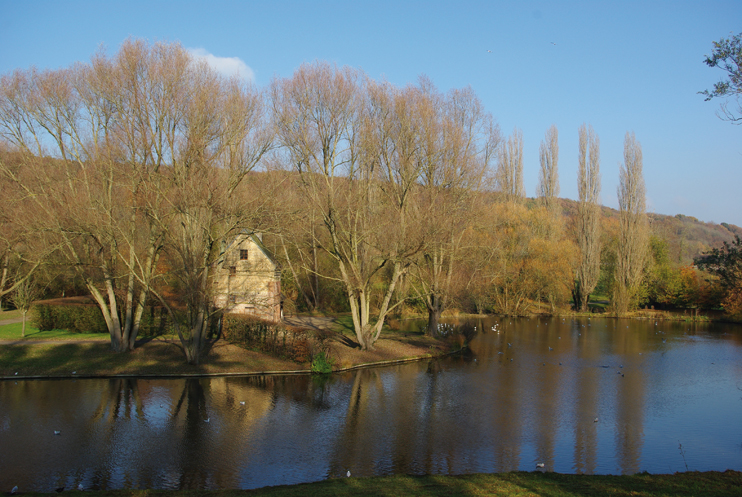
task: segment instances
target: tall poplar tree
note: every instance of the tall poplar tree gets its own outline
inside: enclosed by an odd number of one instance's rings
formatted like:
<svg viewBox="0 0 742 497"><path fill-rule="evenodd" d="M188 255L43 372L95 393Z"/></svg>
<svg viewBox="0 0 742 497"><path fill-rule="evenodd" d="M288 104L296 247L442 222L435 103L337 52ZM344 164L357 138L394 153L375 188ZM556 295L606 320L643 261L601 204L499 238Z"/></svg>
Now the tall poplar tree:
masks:
<svg viewBox="0 0 742 497"><path fill-rule="evenodd" d="M525 192L523 184L523 140L522 133L519 129L515 128L512 135L508 139L501 147L499 157L496 175L497 184L500 191L508 202L516 203L521 201L525 197Z"/></svg>
<svg viewBox="0 0 742 497"><path fill-rule="evenodd" d="M618 242L613 293L613 307L617 314L624 314L633 305L640 285L648 251L648 222L646 214L646 195L643 174L642 150L633 133L626 133L624 147L624 162L620 170L620 183L618 189L619 211L619 238Z"/></svg>
<svg viewBox="0 0 742 497"><path fill-rule="evenodd" d="M545 141L542 141L540 147L540 169L539 182L537 194L541 199L544 205L548 210L553 212L556 206L555 200L559 194L558 165L558 156L559 152L558 141L558 128L553 124L547 131L545 137Z"/></svg>
<svg viewBox="0 0 742 497"><path fill-rule="evenodd" d="M600 257L601 253L600 236L600 148L599 139L592 128L583 124L579 130L578 181L579 202L576 220L576 238L579 251L579 257L573 289L573 296L574 306L581 311L587 311L589 295L594 289L598 282L600 274Z"/></svg>

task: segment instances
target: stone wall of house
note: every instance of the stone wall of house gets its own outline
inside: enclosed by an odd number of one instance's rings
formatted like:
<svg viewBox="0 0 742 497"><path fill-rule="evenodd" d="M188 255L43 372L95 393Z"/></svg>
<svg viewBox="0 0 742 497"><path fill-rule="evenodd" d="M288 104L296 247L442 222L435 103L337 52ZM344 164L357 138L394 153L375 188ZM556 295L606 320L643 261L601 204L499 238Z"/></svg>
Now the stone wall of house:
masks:
<svg viewBox="0 0 742 497"><path fill-rule="evenodd" d="M281 306L280 273L275 262L255 242L250 235L240 235L228 248L216 270L213 289L215 306L231 313L254 315L261 318L276 321L281 321Z"/></svg>

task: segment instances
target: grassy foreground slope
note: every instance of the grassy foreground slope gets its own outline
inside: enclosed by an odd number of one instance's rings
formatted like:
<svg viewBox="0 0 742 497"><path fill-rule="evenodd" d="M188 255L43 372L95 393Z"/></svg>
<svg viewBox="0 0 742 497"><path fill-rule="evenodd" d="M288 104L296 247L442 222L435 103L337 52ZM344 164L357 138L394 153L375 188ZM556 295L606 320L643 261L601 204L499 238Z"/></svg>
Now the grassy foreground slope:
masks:
<svg viewBox="0 0 742 497"><path fill-rule="evenodd" d="M424 496L428 497L458 495L465 496L578 496L582 497L593 496L737 496L742 495L742 473L734 471L719 472L691 472L662 475L641 474L622 476L600 475L567 475L555 473L523 472L453 476L393 476L389 477L332 479L314 483L285 486L268 487L253 490L181 491L127 490L92 492L95 497L185 497L198 496L221 497L235 497L243 495L280 497L365 495L370 496ZM81 497L92 493L72 491L64 493L76 497ZM46 494L25 493L26 496Z"/></svg>

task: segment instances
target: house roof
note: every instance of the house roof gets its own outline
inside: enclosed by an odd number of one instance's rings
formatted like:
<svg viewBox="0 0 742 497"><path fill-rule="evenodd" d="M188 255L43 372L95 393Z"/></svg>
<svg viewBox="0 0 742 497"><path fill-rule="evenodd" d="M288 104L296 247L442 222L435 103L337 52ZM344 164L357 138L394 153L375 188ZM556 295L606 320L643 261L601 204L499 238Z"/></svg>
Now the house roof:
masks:
<svg viewBox="0 0 742 497"><path fill-rule="evenodd" d="M277 269L280 269L280 265L271 251L264 245L257 232L253 230L247 229L242 229L234 238L228 246L227 251L231 249L238 241L241 236L245 236L251 239L253 242L270 261L275 265Z"/></svg>

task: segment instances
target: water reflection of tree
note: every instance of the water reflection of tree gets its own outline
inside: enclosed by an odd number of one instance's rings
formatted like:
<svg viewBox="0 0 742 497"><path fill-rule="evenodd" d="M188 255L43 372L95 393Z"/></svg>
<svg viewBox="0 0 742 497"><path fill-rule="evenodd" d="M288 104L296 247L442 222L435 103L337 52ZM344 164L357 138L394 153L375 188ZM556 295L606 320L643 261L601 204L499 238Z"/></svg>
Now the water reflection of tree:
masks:
<svg viewBox="0 0 742 497"><path fill-rule="evenodd" d="M144 417L142 400L139 394L138 384L138 380L133 378L116 378L107 381L107 387L101 392L100 401L98 406L90 420L91 423L103 420L110 422L122 416L130 420L133 409L137 416L141 418Z"/></svg>
<svg viewBox="0 0 742 497"><path fill-rule="evenodd" d="M185 379L182 393L172 410L171 416L175 436L179 438L177 442L178 451L176 467L180 469L179 489L229 488L237 486L236 475L253 456L251 438L253 425L269 411L274 402L275 380L264 377L250 379L239 378Z"/></svg>
<svg viewBox="0 0 742 497"><path fill-rule="evenodd" d="M593 474L597 466L597 433L599 425L594 422L594 417L600 416L599 407L600 376L603 368L590 367L580 370L575 379L575 394L576 398L572 424L574 433L574 471L579 474ZM587 363L597 363L601 357L600 343L592 334L580 333L576 341L578 358Z"/></svg>
<svg viewBox="0 0 742 497"><path fill-rule="evenodd" d="M621 375L616 375L617 386L615 403L616 409L615 429L616 457L623 474L634 474L640 470L644 435L644 408L646 393L646 384L644 371L638 363L634 363ZM653 330L648 329L649 322L633 323L631 328L621 329L619 337L614 340L615 354L621 357L630 358L635 358L644 352Z"/></svg>
<svg viewBox="0 0 742 497"><path fill-rule="evenodd" d="M185 380L182 393L172 412L171 417L173 421L180 417L184 411L184 424L178 431L180 436L179 448L179 461L178 466L181 471L179 482L179 489L198 489L205 488L211 477L209 470L212 466L201 459L208 457L210 448L207 433L206 420L212 421L207 411L206 397L201 379L190 378Z"/></svg>
<svg viewBox="0 0 742 497"><path fill-rule="evenodd" d="M266 413L272 402L272 394L241 379L211 379L190 378L182 380L163 380L111 379L102 391L99 403L89 421L91 425L101 424L104 428L104 440L94 440L101 452L99 459L106 462L98 465L92 483L96 487L105 488L126 473L129 486L162 487L197 489L235 486L234 469L240 467L246 450L251 425ZM272 385L261 385L268 389Z"/></svg>
<svg viewBox="0 0 742 497"><path fill-rule="evenodd" d="M555 440L558 433L558 427L564 413L560 408L562 403L561 392L567 375L564 368L550 360L548 366L543 366L539 375L539 381L534 381L535 396L537 404L534 410L536 417L536 422L532 425L535 431L536 460L530 462L534 468L536 463L543 463L547 469L553 469L554 461ZM544 320L535 327L531 327L535 341L541 350L548 349L549 344L554 344L555 351L560 354L564 345L559 337L562 332L557 329L558 323ZM533 351L533 359L538 360L537 351Z"/></svg>
<svg viewBox="0 0 742 497"><path fill-rule="evenodd" d="M495 386L484 379L450 372L435 360L427 364L421 363L382 370L360 370L354 373L342 432L332 455L330 474L340 475L349 467L360 475L392 473L460 473L474 470L489 471L517 469L520 461L520 434L522 430L521 401L517 394L520 387L515 368L503 372Z"/></svg>

